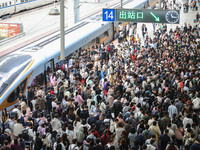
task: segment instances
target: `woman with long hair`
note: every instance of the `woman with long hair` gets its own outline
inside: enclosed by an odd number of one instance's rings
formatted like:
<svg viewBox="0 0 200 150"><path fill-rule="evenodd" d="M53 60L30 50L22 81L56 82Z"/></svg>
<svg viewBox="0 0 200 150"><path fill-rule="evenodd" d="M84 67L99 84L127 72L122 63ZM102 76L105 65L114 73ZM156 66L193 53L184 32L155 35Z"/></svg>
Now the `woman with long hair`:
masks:
<svg viewBox="0 0 200 150"><path fill-rule="evenodd" d="M110 139L109 132L106 130L104 130L103 134L100 139L103 146L105 146L107 143L108 145L108 143Z"/></svg>
<svg viewBox="0 0 200 150"><path fill-rule="evenodd" d="M68 150L68 148L70 144L68 137L66 133L63 133L62 138L62 142L64 145L66 150Z"/></svg>
<svg viewBox="0 0 200 150"><path fill-rule="evenodd" d="M74 120L75 122L76 117L74 112L74 108L72 107L73 108L69 109L68 116L69 124L73 125Z"/></svg>
<svg viewBox="0 0 200 150"><path fill-rule="evenodd" d="M2 111L1 119L2 127L2 133L4 133L5 129L5 124L7 120L9 117L9 116L5 107L4 107Z"/></svg>
<svg viewBox="0 0 200 150"><path fill-rule="evenodd" d="M56 84L56 73L53 73L50 77L50 81L53 86L57 85Z"/></svg>
<svg viewBox="0 0 200 150"><path fill-rule="evenodd" d="M81 121L79 116L77 116L73 124L74 128L74 133L76 136L76 133L81 125Z"/></svg>
<svg viewBox="0 0 200 150"><path fill-rule="evenodd" d="M65 147L62 141L62 138L58 137L60 138L57 138L57 142L55 143L54 144L54 150L65 150Z"/></svg>

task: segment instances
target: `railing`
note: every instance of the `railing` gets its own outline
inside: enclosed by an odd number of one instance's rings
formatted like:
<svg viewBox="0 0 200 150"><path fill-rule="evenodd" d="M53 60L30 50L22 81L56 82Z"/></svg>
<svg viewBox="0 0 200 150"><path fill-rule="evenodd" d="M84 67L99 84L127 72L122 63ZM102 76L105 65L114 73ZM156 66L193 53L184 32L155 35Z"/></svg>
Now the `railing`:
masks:
<svg viewBox="0 0 200 150"><path fill-rule="evenodd" d="M11 41L19 38L23 36L25 36L25 32L21 33L20 33L14 36L5 38L1 40L0 41L0 45L6 44L7 43Z"/></svg>

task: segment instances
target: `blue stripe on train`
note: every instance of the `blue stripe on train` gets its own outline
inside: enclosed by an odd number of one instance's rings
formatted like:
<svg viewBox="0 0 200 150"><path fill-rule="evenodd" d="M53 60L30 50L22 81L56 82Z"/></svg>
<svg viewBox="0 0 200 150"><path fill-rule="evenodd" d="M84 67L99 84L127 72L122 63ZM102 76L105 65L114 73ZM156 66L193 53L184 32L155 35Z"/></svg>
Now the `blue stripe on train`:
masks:
<svg viewBox="0 0 200 150"><path fill-rule="evenodd" d="M33 0L29 1L16 4L17 5L21 5L35 1L38 1L36 0ZM8 5L10 6L2 7L0 9L4 9L10 7L14 7L16 5Z"/></svg>

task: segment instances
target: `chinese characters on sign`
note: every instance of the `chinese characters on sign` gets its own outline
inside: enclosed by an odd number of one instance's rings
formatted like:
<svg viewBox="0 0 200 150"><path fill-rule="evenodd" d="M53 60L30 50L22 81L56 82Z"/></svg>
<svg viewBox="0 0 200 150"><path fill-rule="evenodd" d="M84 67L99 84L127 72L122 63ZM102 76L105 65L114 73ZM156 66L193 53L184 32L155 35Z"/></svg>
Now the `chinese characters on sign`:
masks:
<svg viewBox="0 0 200 150"><path fill-rule="evenodd" d="M125 12L127 11L122 11L120 12L119 13L119 18L122 19L134 19L132 20L137 19L143 19L144 17L144 16L143 12L137 12L131 11Z"/></svg>

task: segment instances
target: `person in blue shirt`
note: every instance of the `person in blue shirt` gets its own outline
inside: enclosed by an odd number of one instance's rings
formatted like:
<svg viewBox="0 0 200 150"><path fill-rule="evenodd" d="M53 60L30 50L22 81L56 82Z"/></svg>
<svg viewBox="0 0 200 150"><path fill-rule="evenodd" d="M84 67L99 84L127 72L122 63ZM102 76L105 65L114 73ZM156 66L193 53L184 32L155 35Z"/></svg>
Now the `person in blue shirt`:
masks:
<svg viewBox="0 0 200 150"><path fill-rule="evenodd" d="M101 71L101 79L103 79L106 73L106 69L105 69Z"/></svg>
<svg viewBox="0 0 200 150"><path fill-rule="evenodd" d="M143 130L144 129L139 129L139 133L138 134L135 138L136 141L138 141L138 143L141 147L145 142L145 139L143 135L142 136Z"/></svg>

